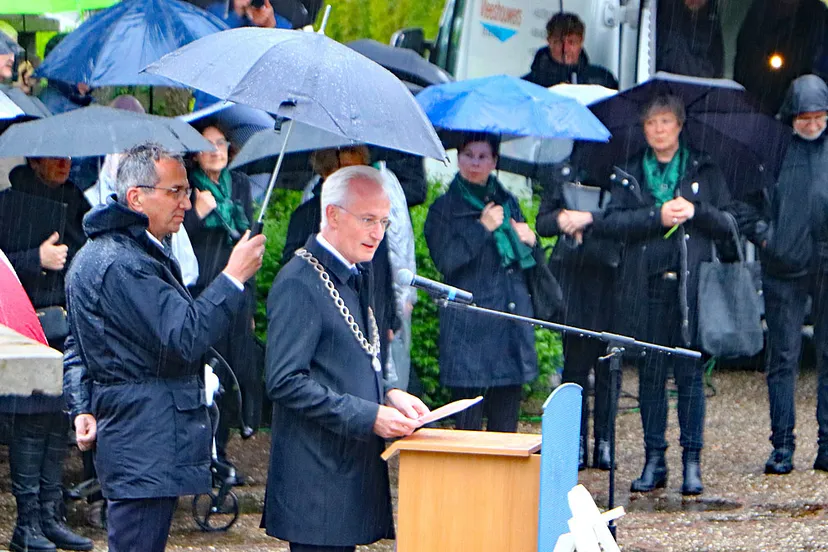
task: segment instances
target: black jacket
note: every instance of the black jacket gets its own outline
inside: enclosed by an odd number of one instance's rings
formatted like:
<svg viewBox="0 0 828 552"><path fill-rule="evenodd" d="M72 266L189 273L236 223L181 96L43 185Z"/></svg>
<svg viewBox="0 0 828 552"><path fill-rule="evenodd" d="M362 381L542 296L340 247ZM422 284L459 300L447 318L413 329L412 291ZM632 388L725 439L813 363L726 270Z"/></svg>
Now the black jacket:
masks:
<svg viewBox="0 0 828 552"><path fill-rule="evenodd" d="M431 256L446 283L472 293L479 306L531 317L534 311L527 284L526 272L513 266L503 267L493 236L479 221L481 211L471 206L462 196L457 184L452 184L444 195L436 199L429 209L424 228L424 232ZM533 327L449 307L440 311L439 363L441 384L451 387L486 387L519 385L532 381L538 373ZM512 218L521 223L524 219L517 200L501 186L490 200L499 205L509 204Z"/></svg>
<svg viewBox="0 0 828 552"><path fill-rule="evenodd" d="M362 348L339 311L319 275L306 260L294 256L278 274L268 298L268 335L266 369L266 388L273 405L271 453L263 522L268 534L287 541L329 546L345 546L370 543L383 538L393 538L393 525L387 466L380 456L384 448L384 441L373 433L373 424L384 397L381 374L374 371L370 357ZM347 284L349 272L347 267L311 237L305 247L324 267L360 329L371 339L365 314L371 295L356 294Z"/></svg>
<svg viewBox="0 0 828 552"><path fill-rule="evenodd" d="M204 355L226 330L233 315L241 307L243 294L226 276L220 276L194 301L182 284L179 268L167 249L162 249L147 235L148 218L110 199L107 205L96 208L84 220L89 240L77 255L67 277L67 302L71 332L64 361L64 386L73 417L81 413L93 413L98 425L96 468L106 499L129 499L163 497L205 493L210 490L211 427L201 382Z"/></svg>
<svg viewBox="0 0 828 552"><path fill-rule="evenodd" d="M234 245L227 238L227 230L215 228L206 228L193 208L186 212L184 224L199 265L199 277L195 287L199 290L203 289L212 282L217 275L223 270L228 261ZM231 196L232 200L243 206L244 212L252 224L253 218L253 208L251 192L251 182L247 175L238 171L231 171L232 182L231 187ZM192 190L191 203L195 204L195 189ZM195 180L190 178L191 186Z"/></svg>
<svg viewBox="0 0 828 552"><path fill-rule="evenodd" d="M537 51L531 66L530 72L521 78L544 87L548 87L562 83L585 84L594 84L617 90L618 82L608 70L600 66L590 64L586 53L582 50L577 65L564 65L554 60L551 56L548 47L544 46Z"/></svg>
<svg viewBox="0 0 828 552"><path fill-rule="evenodd" d="M616 296L618 300L614 325L617 332L643 340L650 340L648 312L648 280L660 264L661 272L674 271L679 274L679 296L675 299L681 305L683 334L681 343L672 343L664 345L691 347L696 343L698 278L700 263L711 260L713 240L728 240L731 235L727 216L723 210L731 204L727 185L720 171L705 154L691 152L685 173L676 189L678 194L695 204L695 216L680 227L667 241L663 238L669 229L661 225L660 212L644 180L641 155L636 155L615 172L610 203L604 216L593 223L593 233L602 237L620 239L624 245L622 259L617 276Z"/></svg>
<svg viewBox="0 0 828 552"><path fill-rule="evenodd" d="M715 0L711 0L695 14L685 6L684 0L659 0L657 12L656 36L656 70L704 78L722 78L724 74L724 50L722 34Z"/></svg>
<svg viewBox="0 0 828 552"><path fill-rule="evenodd" d="M766 212L768 230L764 239L767 245L760 250L763 269L766 273L778 278L792 278L806 275L815 260L814 252L828 250L828 153L828 140L824 134L814 141L807 141L795 135L788 149L775 186L769 191ZM828 87L823 80L813 74L799 78L791 85L781 111L782 118L787 122L791 122L796 114L828 110Z"/></svg>
<svg viewBox="0 0 828 552"><path fill-rule="evenodd" d="M615 246L613 240L601 240L592 236L589 227L585 233L583 242L580 246L571 238L564 235L559 226L557 218L561 210L566 208L560 182L550 182L546 189L541 203L536 221L536 228L539 235L546 237L557 236L558 238L549 262L550 269L558 280L563 291L565 308L563 323L597 331L606 331L610 329L613 315L615 268L596 262L593 257L584 252L590 241L595 242L591 246L608 249ZM597 220L603 217L603 213L593 213L593 219Z"/></svg>
<svg viewBox="0 0 828 552"><path fill-rule="evenodd" d="M69 180L57 189L50 188L40 180L28 165L16 167L10 174L12 190L0 193L0 247L6 252L35 308L39 309L50 306L65 306L64 280L66 271L86 239L83 229L83 216L91 208L82 193ZM45 270L40 265L39 247L54 231L60 234L60 243L68 246L67 263L62 271Z"/></svg>

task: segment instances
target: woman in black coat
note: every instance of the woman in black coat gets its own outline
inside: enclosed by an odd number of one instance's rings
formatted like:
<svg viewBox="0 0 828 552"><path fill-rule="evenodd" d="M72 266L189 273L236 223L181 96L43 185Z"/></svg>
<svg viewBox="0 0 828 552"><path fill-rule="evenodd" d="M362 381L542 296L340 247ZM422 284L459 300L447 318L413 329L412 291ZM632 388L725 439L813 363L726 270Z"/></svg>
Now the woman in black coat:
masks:
<svg viewBox="0 0 828 552"><path fill-rule="evenodd" d="M537 230L540 236L559 236L550 260L550 269L558 280L564 292L565 304L563 323L573 326L600 332L610 330L613 308L613 285L618 258L612 258L612 253L617 251L616 242L592 237L589 230L594 220L602 217L603 213L569 209L562 190L563 182L569 175L568 171L548 184L537 217ZM594 432L593 467L610 470L609 415L610 385L608 364L598 361L606 352L606 344L599 340L565 332L563 336L564 363L563 381L577 383L583 388L579 458L579 469L585 468L588 443L589 409L589 372L594 369Z"/></svg>
<svg viewBox="0 0 828 552"><path fill-rule="evenodd" d="M190 289L194 297L198 297L226 266L234 245L251 225L253 211L250 180L244 173L227 170L229 158L229 143L222 131L214 126L207 126L201 134L215 146L215 151L198 153L188 176L192 192L191 200L192 208L186 212L184 223L199 265L199 280ZM260 401L262 385L261 367L253 366L254 350L252 323L255 307L255 278L251 278L245 285L245 308L234 319L229 332L215 347L236 373L246 401ZM216 438L216 447L219 460L229 463L226 457L226 446L229 439L230 421L237 418L230 413L239 408L232 393L225 393L220 400L221 415ZM243 483L243 476L237 469L237 483ZM258 425L256 420L245 420L250 425Z"/></svg>
<svg viewBox="0 0 828 552"><path fill-rule="evenodd" d="M497 162L498 142L489 135L470 136L458 150L459 172L446 193L431 205L425 222L424 233L434 263L448 284L472 292L479 306L526 316L533 316L532 302L527 286L526 271L535 265L533 251L537 237L525 222L516 199L506 191L492 174ZM491 431L516 432L523 385L538 376L533 327L461 310L443 309L440 315L440 362L441 384L450 387L454 400L484 395L484 402L462 412L456 419L456 429L481 430L484 409L488 418L487 429Z"/></svg>
<svg viewBox="0 0 828 552"><path fill-rule="evenodd" d="M617 296L620 302L616 314L617 331L639 339L673 347L693 347L696 342L698 275L700 263L711 260L713 241L730 237L728 215L721 210L731 201L723 175L707 156L690 150L679 140L686 113L682 101L674 96L661 96L653 99L644 109L642 119L648 149L614 171L612 197L605 216L593 223L593 233L605 237L618 237L625 245L618 276ZM640 407L646 451L646 462L641 477L632 482L631 491L646 492L665 485L667 478L665 435L668 405L665 391L668 369L671 364L678 389L678 410L684 466L682 492L686 495L700 494L703 489L700 470L705 408L701 363L696 360L650 353L638 358Z"/></svg>

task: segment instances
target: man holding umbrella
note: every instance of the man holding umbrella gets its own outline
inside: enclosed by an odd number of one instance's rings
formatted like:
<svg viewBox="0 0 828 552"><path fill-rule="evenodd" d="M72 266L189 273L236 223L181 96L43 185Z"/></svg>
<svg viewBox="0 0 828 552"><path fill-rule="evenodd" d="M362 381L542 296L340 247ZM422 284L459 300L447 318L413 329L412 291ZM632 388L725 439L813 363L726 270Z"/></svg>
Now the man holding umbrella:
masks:
<svg viewBox="0 0 828 552"><path fill-rule="evenodd" d="M817 415L819 427L818 454L813 468L828 472L828 343L828 211L828 141L825 136L826 122L828 118L828 86L817 75L805 75L795 80L789 88L781 113L782 118L793 127L794 138L786 154L778 180L770 195L767 231L756 240L760 245L766 317L768 327L766 359L773 450L765 465L765 474L786 474L793 470L795 411L795 389L802 339L801 330L806 314L806 303L809 293L813 300L812 315L819 373Z"/></svg>
<svg viewBox="0 0 828 552"><path fill-rule="evenodd" d="M104 495L108 502L109 551L164 551L178 496L210 492L211 429L201 379L203 355L228 329L232 316L243 307L243 284L260 269L265 237L245 235L234 249L224 270L195 301L185 289L177 262L171 256L168 237L180 228L186 211L191 208L186 172L180 157L154 144L142 144L127 151L119 164L116 197L87 216L84 227L91 240L78 254L66 281L70 331L65 359L65 386L81 449L89 449L97 442L96 466Z"/></svg>

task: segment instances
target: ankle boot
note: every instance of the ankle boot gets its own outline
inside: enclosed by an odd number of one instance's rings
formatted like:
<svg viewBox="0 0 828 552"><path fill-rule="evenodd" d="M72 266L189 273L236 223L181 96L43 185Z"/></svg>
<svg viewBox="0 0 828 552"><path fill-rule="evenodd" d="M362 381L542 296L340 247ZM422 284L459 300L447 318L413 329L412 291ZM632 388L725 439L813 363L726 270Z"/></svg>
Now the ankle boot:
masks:
<svg viewBox="0 0 828 552"><path fill-rule="evenodd" d="M9 550L13 552L53 552L57 549L54 544L44 536L41 528L39 508L35 497L22 499L18 497L17 502L18 513L17 520L9 546Z"/></svg>
<svg viewBox="0 0 828 552"><path fill-rule="evenodd" d="M582 435L579 440L579 449L578 466L578 470L581 471L586 468L586 459L587 441L586 437Z"/></svg>
<svg viewBox="0 0 828 552"><path fill-rule="evenodd" d="M683 453L683 483L681 489L682 495L700 495L703 491L703 485L701 480L700 461L700 451L696 450L685 450Z"/></svg>
<svg viewBox="0 0 828 552"><path fill-rule="evenodd" d="M612 462L610 454L610 442L604 438L596 440L593 452L593 467L603 471L607 471L611 469Z"/></svg>
<svg viewBox="0 0 828 552"><path fill-rule="evenodd" d="M646 461L641 476L632 482L631 487L631 492L650 492L657 488L662 488L666 486L668 472L664 450L648 450L646 453Z"/></svg>
<svg viewBox="0 0 828 552"><path fill-rule="evenodd" d="M80 551L89 551L93 549L93 541L85 537L78 535L66 526L65 521L60 513L60 504L56 501L51 501L41 504L41 525L44 536L58 548L65 550Z"/></svg>

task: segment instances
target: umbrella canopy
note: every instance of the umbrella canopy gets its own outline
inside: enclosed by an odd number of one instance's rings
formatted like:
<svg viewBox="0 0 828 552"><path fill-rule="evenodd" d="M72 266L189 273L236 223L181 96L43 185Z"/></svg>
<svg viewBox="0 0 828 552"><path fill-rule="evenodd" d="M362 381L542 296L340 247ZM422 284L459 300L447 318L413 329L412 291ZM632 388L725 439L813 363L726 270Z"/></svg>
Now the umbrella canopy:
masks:
<svg viewBox="0 0 828 552"><path fill-rule="evenodd" d="M503 140L527 137L607 141L610 133L590 111L576 100L556 94L542 87L515 77L499 75L444 84L427 88L416 97L434 126L440 129L446 147L456 147L464 134L482 132L499 135Z"/></svg>
<svg viewBox="0 0 828 552"><path fill-rule="evenodd" d="M114 6L96 14L67 36L46 58L36 72L36 76L71 83L85 83L93 87L140 85L179 86L176 82L154 75L140 73L144 67L185 44L227 28L220 19L188 3L177 0L124 0Z"/></svg>
<svg viewBox="0 0 828 552"><path fill-rule="evenodd" d="M590 105L606 99L615 95L619 91L599 85L587 84L578 84L562 83L549 87L549 90L561 95L572 98L584 105Z"/></svg>
<svg viewBox="0 0 828 552"><path fill-rule="evenodd" d="M0 136L0 157L87 157L118 153L145 142L155 142L171 151L182 152L212 151L214 146L189 125L176 119L142 114L101 106L90 106L51 117L14 125Z"/></svg>
<svg viewBox="0 0 828 552"><path fill-rule="evenodd" d="M4 93L0 91L0 119L13 119L24 115L24 111L11 99Z"/></svg>
<svg viewBox="0 0 828 552"><path fill-rule="evenodd" d="M405 48L398 48L370 39L361 39L347 43L347 46L379 64L390 71L401 80L422 87L450 82L454 80L451 75L437 65L431 63L412 50Z"/></svg>
<svg viewBox="0 0 828 552"><path fill-rule="evenodd" d="M119 0L0 0L0 13L7 14L29 14L33 15L47 13L76 12L106 8L114 4Z"/></svg>
<svg viewBox="0 0 828 552"><path fill-rule="evenodd" d="M573 163L601 172L624 161L647 147L640 118L643 107L655 96L668 94L680 97L684 101L687 118L681 136L689 147L709 154L724 173L734 197L742 198L773 182L781 166L791 134L791 129L770 116L760 113L741 85L733 81L722 79L703 79L660 72L644 83L603 101L594 104L589 107L614 135L608 145L578 144L573 153ZM596 159L602 159L602 167L589 167Z"/></svg>
<svg viewBox="0 0 828 552"><path fill-rule="evenodd" d="M347 47L321 34L279 29L241 28L222 32L196 41L166 56L146 69L149 73L164 76L222 99L246 105L313 126L356 142L372 144L439 159L445 158L445 152L433 128L403 83L387 70Z"/></svg>

